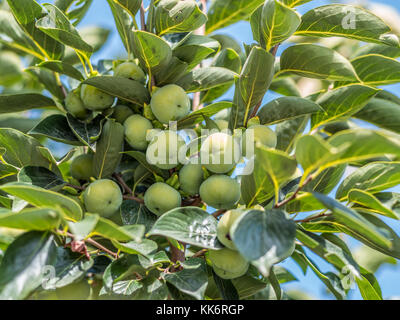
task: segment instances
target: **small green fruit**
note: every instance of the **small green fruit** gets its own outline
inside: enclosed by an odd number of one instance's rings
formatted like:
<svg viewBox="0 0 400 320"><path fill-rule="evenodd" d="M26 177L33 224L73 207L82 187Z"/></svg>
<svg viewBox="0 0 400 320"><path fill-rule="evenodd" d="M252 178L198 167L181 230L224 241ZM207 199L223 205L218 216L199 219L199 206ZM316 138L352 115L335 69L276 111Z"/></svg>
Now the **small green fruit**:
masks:
<svg viewBox="0 0 400 320"><path fill-rule="evenodd" d="M84 180L88 181L90 178L94 176L93 169L93 158L94 158L93 154L82 154L73 159L71 165L71 169L70 169L72 177L78 180Z"/></svg>
<svg viewBox="0 0 400 320"><path fill-rule="evenodd" d="M148 143L147 138L147 134L149 130L153 129L152 123L147 119L138 114L134 114L127 118L124 123L125 131L125 137L130 146L138 150L146 150Z"/></svg>
<svg viewBox="0 0 400 320"><path fill-rule="evenodd" d="M102 179L91 183L85 191L83 195L84 203L87 211L91 213L96 213L104 217L109 217L113 215L119 209L121 205L123 200L121 191L118 185L114 181L107 179Z"/></svg>
<svg viewBox="0 0 400 320"><path fill-rule="evenodd" d="M126 62L122 63L117 66L114 71L114 76L119 77L127 78L138 81L144 84L146 80L146 76L142 69L135 63L130 61Z"/></svg>
<svg viewBox="0 0 400 320"><path fill-rule="evenodd" d="M146 154L147 161L152 164L164 170L168 170L174 168L179 164L179 160L184 158L186 154L186 146L185 142L181 136L177 134L177 132L167 130L169 131L162 131L155 136L150 143L147 149Z"/></svg>
<svg viewBox="0 0 400 320"><path fill-rule="evenodd" d="M226 248L220 250L209 250L209 258L213 265L214 270L218 276L224 279L232 279L237 278L244 275L248 271L249 264L246 259L241 256L239 252Z"/></svg>
<svg viewBox="0 0 400 320"><path fill-rule="evenodd" d="M64 287L58 288L56 290L56 294L59 300L87 300L89 297L91 292L91 288L87 281L83 280L76 283L73 283Z"/></svg>
<svg viewBox="0 0 400 320"><path fill-rule="evenodd" d="M217 227L217 236L219 241L223 244L230 249L235 250L236 250L236 247L231 239L230 231L233 224L242 214L244 212L240 210L230 210L223 215L219 221Z"/></svg>
<svg viewBox="0 0 400 320"><path fill-rule="evenodd" d="M204 142L201 147L200 152L201 162L206 168L212 172L217 173L226 173L233 169L240 157L240 148L239 144L232 136L225 133L219 132L220 133L215 133L206 138Z"/></svg>
<svg viewBox="0 0 400 320"><path fill-rule="evenodd" d="M124 124L125 120L132 115L133 115L133 113L132 109L127 106L123 105L118 105L113 108L113 110L114 110L112 115L116 120L118 122L122 124Z"/></svg>
<svg viewBox="0 0 400 320"><path fill-rule="evenodd" d="M225 175L213 175L201 184L200 189L200 195L203 201L207 203L210 206L217 209L231 209L239 201L241 193L240 190L240 184L236 180L229 177Z"/></svg>
<svg viewBox="0 0 400 320"><path fill-rule="evenodd" d="M114 102L114 97L111 96L95 87L88 85L84 84L81 88L81 99L84 104L86 108L95 111L101 111L111 107Z"/></svg>
<svg viewBox="0 0 400 320"><path fill-rule="evenodd" d="M79 119L86 119L89 114L89 112L85 107L80 97L80 93L78 89L69 92L65 100L65 106L68 113Z"/></svg>
<svg viewBox="0 0 400 320"><path fill-rule="evenodd" d="M253 131L254 143L258 141L263 145L270 148L275 148L277 144L277 137L274 131L268 127L264 125L255 125L248 128L245 132L242 137L242 156L246 156L249 150L248 145L252 141L252 137L250 131L251 130Z"/></svg>
<svg viewBox="0 0 400 320"><path fill-rule="evenodd" d="M178 207L181 206L181 201L182 201L180 193L166 183L159 182L150 186L146 192L144 196L144 201L147 208L156 215L160 216L166 212Z"/></svg>
<svg viewBox="0 0 400 320"><path fill-rule="evenodd" d="M155 117L162 123L167 124L171 121L176 121L186 116L190 111L191 103L189 98L184 90L180 87L176 85L171 84L158 89L154 93L151 100L151 109Z"/></svg>
<svg viewBox="0 0 400 320"><path fill-rule="evenodd" d="M195 195L199 193L200 186L203 181L203 176L204 174L201 165L197 164L193 164L189 163L182 167L182 168L179 172L179 178L180 186L181 190L182 190L190 195Z"/></svg>

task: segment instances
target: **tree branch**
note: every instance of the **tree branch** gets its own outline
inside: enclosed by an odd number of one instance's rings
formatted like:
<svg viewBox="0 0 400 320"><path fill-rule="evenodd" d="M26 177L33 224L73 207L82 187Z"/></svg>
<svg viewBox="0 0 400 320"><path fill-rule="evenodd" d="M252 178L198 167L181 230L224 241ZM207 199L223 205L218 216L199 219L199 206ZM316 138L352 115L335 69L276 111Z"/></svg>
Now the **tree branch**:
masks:
<svg viewBox="0 0 400 320"><path fill-rule="evenodd" d="M328 213L328 214L324 212L321 213L301 220L296 220L293 222L298 223L306 223L323 217L327 217L331 215L331 214Z"/></svg>
<svg viewBox="0 0 400 320"><path fill-rule="evenodd" d="M216 217L216 219L220 216L226 213L227 211L226 209L222 209L220 210L219 210L215 212L212 214L215 219Z"/></svg>
<svg viewBox="0 0 400 320"><path fill-rule="evenodd" d="M140 10L140 15L141 25L141 29L142 31L146 31L145 14L145 10L143 2L142 2Z"/></svg>

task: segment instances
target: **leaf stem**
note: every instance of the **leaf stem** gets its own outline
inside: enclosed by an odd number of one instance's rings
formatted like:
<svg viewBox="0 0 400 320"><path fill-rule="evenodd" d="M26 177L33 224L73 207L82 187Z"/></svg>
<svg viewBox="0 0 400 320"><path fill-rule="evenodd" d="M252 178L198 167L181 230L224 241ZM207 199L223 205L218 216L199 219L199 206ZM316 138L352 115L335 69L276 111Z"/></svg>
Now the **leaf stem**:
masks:
<svg viewBox="0 0 400 320"><path fill-rule="evenodd" d="M288 198L282 201L275 204L275 208L279 208L284 206L296 198L299 193L306 185L312 181L313 177L311 174L304 182L304 183L299 186L298 187L294 193Z"/></svg>

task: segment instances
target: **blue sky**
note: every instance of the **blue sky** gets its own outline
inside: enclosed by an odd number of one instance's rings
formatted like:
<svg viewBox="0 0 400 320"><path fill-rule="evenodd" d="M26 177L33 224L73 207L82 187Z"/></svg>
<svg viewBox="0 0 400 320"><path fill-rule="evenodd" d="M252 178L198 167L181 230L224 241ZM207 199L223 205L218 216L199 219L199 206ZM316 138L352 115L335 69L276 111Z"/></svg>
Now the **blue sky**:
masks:
<svg viewBox="0 0 400 320"><path fill-rule="evenodd" d="M94 56L94 60L106 58L113 58L124 57L125 53L117 32L114 26L114 21L108 6L106 0L95 0L87 16L83 21L80 26L86 26L97 25L105 27L112 30L111 36L104 49ZM284 285L284 289L300 289L310 294L314 297L322 299L330 299L333 297L327 294L324 286L320 281L310 270L306 276L303 276L301 270L289 259L281 265L287 267L299 280L300 282ZM399 287L400 281L400 266L385 266L378 271L377 276L382 288L384 298L396 296L400 296L400 291ZM221 30L221 32L228 34L237 39L240 43L244 42L248 43L252 42L252 37L250 28L247 23L239 23ZM299 12L302 14L311 8L326 4L328 1L320 0L315 0L310 3L304 5L299 8ZM332 270L331 266L315 255L310 254L310 256L320 267L321 271L326 272ZM396 0L376 0L375 2L395 6L400 12L400 1ZM360 295L357 290L351 290L350 294L350 298L355 299L361 299ZM400 87L399 85L391 86L384 88L396 93ZM359 244L352 240L351 246L356 248ZM276 96L266 96L267 101ZM400 231L399 227L395 225L395 230Z"/></svg>

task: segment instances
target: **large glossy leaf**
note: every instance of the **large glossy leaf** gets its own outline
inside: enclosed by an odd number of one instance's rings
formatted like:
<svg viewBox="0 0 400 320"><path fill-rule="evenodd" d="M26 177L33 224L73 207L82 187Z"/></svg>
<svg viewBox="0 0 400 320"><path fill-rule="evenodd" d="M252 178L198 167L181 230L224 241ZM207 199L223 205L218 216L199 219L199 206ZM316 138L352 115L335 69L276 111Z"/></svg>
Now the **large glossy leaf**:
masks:
<svg viewBox="0 0 400 320"><path fill-rule="evenodd" d="M305 115L314 113L318 111L323 111L321 107L314 102L307 99L302 98L298 97L283 97L276 99L263 106L257 114L260 120L261 124L266 124L270 125L278 123L286 120L290 120L296 118L301 117Z"/></svg>
<svg viewBox="0 0 400 320"><path fill-rule="evenodd" d="M183 263L183 270L178 272L166 274L164 275L164 279L175 287L180 291L199 300L204 300L204 294L206 290L208 282L208 277L205 263L203 259L197 258L193 258L188 260Z"/></svg>
<svg viewBox="0 0 400 320"><path fill-rule="evenodd" d="M287 217L285 212L280 210L267 210L265 211L251 210L243 214L240 219L236 221L232 227L231 232L232 238L235 245L239 251L246 259L254 264L264 276L268 276L270 270L273 265L287 258L293 253L296 229L295 223Z"/></svg>
<svg viewBox="0 0 400 320"><path fill-rule="evenodd" d="M43 231L50 230L54 229L58 227L60 223L60 215L56 210L43 208L44 209L26 209L18 213L13 212L3 213L0 214L0 226L3 227L12 228L31 231Z"/></svg>
<svg viewBox="0 0 400 320"><path fill-rule="evenodd" d="M219 86L233 83L234 79L237 74L229 69L218 67L202 67L204 68L195 69L189 73L178 80L177 83L179 85L188 93L193 92L205 91Z"/></svg>
<svg viewBox="0 0 400 320"><path fill-rule="evenodd" d="M204 248L217 249L223 248L217 239L216 229L217 225L217 220L205 211L197 207L184 207L180 208L174 209L162 215L156 222L150 231L148 235L159 235L168 237L173 239Z"/></svg>
<svg viewBox="0 0 400 320"><path fill-rule="evenodd" d="M82 39L78 32L75 28L70 22L63 12L55 6L51 4L45 4L44 6L47 11L47 15L40 19L36 21L36 26L43 32L57 41L73 48L77 51L78 54L81 54L87 58L92 54L93 48Z"/></svg>
<svg viewBox="0 0 400 320"><path fill-rule="evenodd" d="M49 170L43 167L29 166L24 166L18 174L18 181L51 190L58 191L67 183L60 176Z"/></svg>
<svg viewBox="0 0 400 320"><path fill-rule="evenodd" d="M98 141L102 130L104 120L105 122L104 116L100 115L95 118L89 123L80 121L75 118L71 115L67 113L67 120L69 125L73 132L80 141L85 145L89 147L94 151L94 146L97 139Z"/></svg>
<svg viewBox="0 0 400 320"><path fill-rule="evenodd" d="M365 42L382 43L389 43L385 35L391 30L383 21L372 13L362 8L349 5L337 4L331 4L312 9L302 16L302 22L295 35L326 37L344 37Z"/></svg>
<svg viewBox="0 0 400 320"><path fill-rule="evenodd" d="M145 231L148 232L154 224L157 218L154 214L149 211L144 205L140 204L135 201L131 200L127 200L122 203L120 210L121 212L121 217L124 225L130 225L139 224L144 225L146 229Z"/></svg>
<svg viewBox="0 0 400 320"><path fill-rule="evenodd" d="M55 74L49 70L38 67L32 66L25 69L25 73L26 72L31 75L33 79L43 86L51 95L57 98L58 102L65 100L65 94L62 88L59 84Z"/></svg>
<svg viewBox="0 0 400 320"><path fill-rule="evenodd" d="M400 134L400 105L394 102L384 99L374 98L369 101L367 105L354 115L354 117L371 123L381 128L393 131Z"/></svg>
<svg viewBox="0 0 400 320"><path fill-rule="evenodd" d="M282 54L280 60L280 69L279 73L291 73L305 77L337 81L352 80L357 80L357 76L351 63L344 57L332 49L318 45L312 44L299 44L287 48Z"/></svg>
<svg viewBox="0 0 400 320"><path fill-rule="evenodd" d="M96 77L90 78L84 81L84 83L96 87L101 90L113 96L115 96L123 100L128 101L139 106L143 106L144 103L148 103L150 98L148 92L145 88L140 82L132 80L126 78L107 76L98 76Z"/></svg>
<svg viewBox="0 0 400 320"><path fill-rule="evenodd" d="M297 137L303 133L306 127L309 122L309 116L299 117L294 119L285 121L277 124L275 130L277 137L277 149L287 152L291 152L294 146Z"/></svg>
<svg viewBox="0 0 400 320"><path fill-rule="evenodd" d="M31 292L41 285L45 279L44 271L47 265L52 265L56 258L56 248L54 244L54 237L47 233L33 231L28 233L23 234L16 239L8 248L1 262L0 269L0 299L5 300L17 300L27 298Z"/></svg>
<svg viewBox="0 0 400 320"><path fill-rule="evenodd" d="M356 170L344 179L344 180L339 187L336 193L336 198L342 201L346 199L351 189L356 188L369 192L374 193L388 189L397 185L400 183L400 162L374 162L366 165Z"/></svg>
<svg viewBox="0 0 400 320"><path fill-rule="evenodd" d="M92 233L95 235L98 235L110 240L119 241L124 242L134 240L139 242L142 234L142 230L140 227L139 229L134 226L131 229L131 226L125 226L121 227L116 224L110 220L100 217L95 228Z"/></svg>
<svg viewBox="0 0 400 320"><path fill-rule="evenodd" d="M254 107L261 102L271 83L274 71L274 56L262 48L258 47L254 47L248 57L238 80L236 80L236 87L233 107L231 113L230 123L229 125L231 129L234 129L246 125L249 118Z"/></svg>
<svg viewBox="0 0 400 320"><path fill-rule="evenodd" d="M274 46L281 43L292 35L296 30L300 24L301 20L300 15L295 11L275 0L267 0L262 7L258 9L252 16L251 21L254 39L258 41L262 46L269 50Z"/></svg>
<svg viewBox="0 0 400 320"><path fill-rule="evenodd" d="M245 19L250 16L253 11L260 5L263 3L263 0L215 0L212 4L208 12L208 20L206 26L207 33L211 33L218 29L223 28L239 21Z"/></svg>
<svg viewBox="0 0 400 320"><path fill-rule="evenodd" d="M197 29L203 25L207 21L207 17L198 6L195 1L162 0L161 0L156 7L154 15L156 34L163 35L173 33L178 33L189 32Z"/></svg>
<svg viewBox="0 0 400 320"><path fill-rule="evenodd" d="M114 173L118 166L122 157L122 155L124 144L124 127L120 124L112 120L108 120L104 126L101 137L96 145L96 151L94 155L93 164L93 169L96 177L99 179L105 178L110 176Z"/></svg>
<svg viewBox="0 0 400 320"><path fill-rule="evenodd" d="M299 6L308 2L313 1L311 0L281 0L282 3L290 7L292 7Z"/></svg>
<svg viewBox="0 0 400 320"><path fill-rule="evenodd" d="M70 198L59 193L48 190L35 186L24 183L11 183L0 186L0 189L8 193L26 201L36 207L47 207L57 209L61 209L66 216L73 220L80 220L82 217L82 209L78 203Z"/></svg>
<svg viewBox="0 0 400 320"><path fill-rule="evenodd" d="M64 46L60 43L36 27L36 21L46 15L46 10L34 0L9 0L7 1L14 16L22 28L29 36L41 53L42 57L56 60L61 58L64 52Z"/></svg>
<svg viewBox="0 0 400 320"><path fill-rule="evenodd" d="M48 160L44 158L38 149L41 145L37 140L14 129L0 128L0 147L5 149L5 152L2 157L6 163L14 166L20 168L31 165L36 166L41 166L49 169L50 164Z"/></svg>
<svg viewBox="0 0 400 320"><path fill-rule="evenodd" d="M44 137L60 142L70 145L84 145L76 136L71 129L65 116L60 114L55 114L49 116L45 118L41 121L33 128L29 132L30 135L35 136Z"/></svg>
<svg viewBox="0 0 400 320"><path fill-rule="evenodd" d="M62 61L54 60L50 60L52 61L45 61L37 65L38 67L45 68L58 73L61 74L66 75L70 77L79 81L83 80L84 78L81 72L77 69L74 66Z"/></svg>
<svg viewBox="0 0 400 320"><path fill-rule="evenodd" d="M37 93L22 93L18 94L8 94L0 95L0 113L11 113L40 108L55 107L55 103L52 99Z"/></svg>
<svg viewBox="0 0 400 320"><path fill-rule="evenodd" d="M362 273L360 278L356 278L356 281L360 291L361 295L362 296L364 300L383 300L382 296L382 292L379 284L377 280L373 274L362 268L361 271Z"/></svg>
<svg viewBox="0 0 400 320"><path fill-rule="evenodd" d="M168 64L171 59L172 55L172 51L168 43L159 37L154 34L143 31L134 31L133 38L133 42L134 46L133 48L135 56L139 59L141 66L151 74L157 72Z"/></svg>
<svg viewBox="0 0 400 320"><path fill-rule="evenodd" d="M122 6L129 14L133 17L137 14L140 8L141 4L141 0L112 0Z"/></svg>
<svg viewBox="0 0 400 320"><path fill-rule="evenodd" d="M318 112L312 115L312 120L311 122L312 128L316 128L322 125L342 118L349 117L361 110L368 102L372 98L375 96L378 90L372 87L356 84L342 87L329 91L319 97L316 101L322 108L324 111Z"/></svg>

